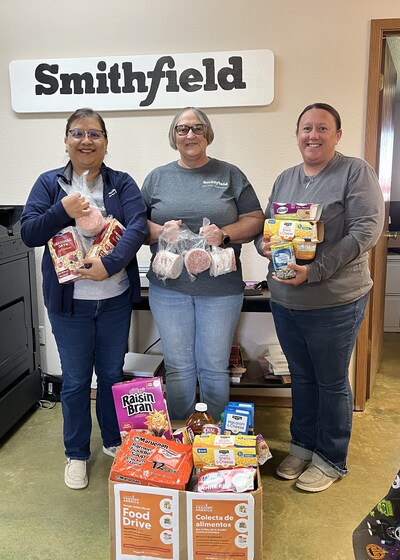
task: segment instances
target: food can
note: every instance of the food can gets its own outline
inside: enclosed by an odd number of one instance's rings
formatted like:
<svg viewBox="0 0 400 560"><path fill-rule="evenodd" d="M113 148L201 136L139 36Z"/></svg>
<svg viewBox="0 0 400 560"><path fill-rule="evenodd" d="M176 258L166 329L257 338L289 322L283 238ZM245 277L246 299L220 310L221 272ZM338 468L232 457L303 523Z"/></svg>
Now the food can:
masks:
<svg viewBox="0 0 400 560"><path fill-rule="evenodd" d="M215 424L204 424L202 428L202 434L208 434L206 433L218 435L222 432L221 431L220 427Z"/></svg>
<svg viewBox="0 0 400 560"><path fill-rule="evenodd" d="M272 260L275 272L277 277L281 279L290 279L296 277L296 272L288 267L288 263L296 263L293 243L284 241L271 245Z"/></svg>

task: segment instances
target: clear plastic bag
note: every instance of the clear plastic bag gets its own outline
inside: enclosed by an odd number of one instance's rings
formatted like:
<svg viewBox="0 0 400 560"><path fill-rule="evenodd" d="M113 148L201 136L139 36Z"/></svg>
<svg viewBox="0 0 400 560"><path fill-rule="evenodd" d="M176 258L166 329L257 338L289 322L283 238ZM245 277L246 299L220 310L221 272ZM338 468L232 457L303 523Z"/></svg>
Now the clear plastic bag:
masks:
<svg viewBox="0 0 400 560"><path fill-rule="evenodd" d="M67 194L71 194L77 192L82 195L89 204L89 213L85 214L85 215L75 219L77 229L78 229L83 236L88 237L94 237L100 233L104 227L105 223L105 219L100 208L98 206L95 201L90 195L87 185L87 178L89 171L87 170L82 173L81 177L76 178L74 175L70 185L62 181L61 185L63 189Z"/></svg>

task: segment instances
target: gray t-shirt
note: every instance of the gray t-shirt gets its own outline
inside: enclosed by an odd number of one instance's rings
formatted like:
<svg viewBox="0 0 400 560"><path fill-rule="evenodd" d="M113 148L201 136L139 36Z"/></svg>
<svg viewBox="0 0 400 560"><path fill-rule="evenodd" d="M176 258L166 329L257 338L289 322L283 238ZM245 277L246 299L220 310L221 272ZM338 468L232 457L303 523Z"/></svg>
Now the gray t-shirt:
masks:
<svg viewBox="0 0 400 560"><path fill-rule="evenodd" d="M176 161L154 169L145 179L142 189L142 194L148 209L148 218L153 222L161 225L170 220L181 220L192 231L197 234L203 223L203 218L208 218L210 222L221 228L237 221L240 215L261 210L260 204L252 186L242 171L232 164L211 158L207 164L199 168L188 169L180 166ZM215 277L211 277L208 270L198 275L194 281L190 280L185 268L177 280L160 280L150 268L148 276L150 282L192 295L204 295L217 296L241 293L244 287L239 256L241 244L232 244L236 257L237 271ZM157 252L157 243L150 246L153 256Z"/></svg>
<svg viewBox="0 0 400 560"><path fill-rule="evenodd" d="M294 286L279 283L270 278L273 268L270 262L268 282L273 300L289 309L312 309L332 307L349 303L358 299L368 292L372 285L368 265L368 252L378 240L382 232L384 215L384 203L376 174L372 167L363 160L336 153L327 166L310 180L304 174L302 163L283 172L276 180L265 213L267 218L272 216L272 202L317 203L323 205L321 220L324 224L324 241L317 245L316 257L308 266L308 282Z"/></svg>

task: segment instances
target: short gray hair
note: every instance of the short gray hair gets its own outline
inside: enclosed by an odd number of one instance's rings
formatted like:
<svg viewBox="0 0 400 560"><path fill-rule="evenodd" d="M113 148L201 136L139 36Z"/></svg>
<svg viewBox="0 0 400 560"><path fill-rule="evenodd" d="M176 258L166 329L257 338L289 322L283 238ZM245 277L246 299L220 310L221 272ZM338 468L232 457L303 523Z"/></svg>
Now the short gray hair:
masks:
<svg viewBox="0 0 400 560"><path fill-rule="evenodd" d="M199 120L201 124L205 125L205 131L204 135L207 141L207 144L210 145L214 138L214 132L210 121L208 117L201 109L194 107L186 107L178 112L174 117L170 126L169 133L169 143L173 149L177 150L176 139L176 134L175 127L181 118L183 114L190 111L194 113Z"/></svg>

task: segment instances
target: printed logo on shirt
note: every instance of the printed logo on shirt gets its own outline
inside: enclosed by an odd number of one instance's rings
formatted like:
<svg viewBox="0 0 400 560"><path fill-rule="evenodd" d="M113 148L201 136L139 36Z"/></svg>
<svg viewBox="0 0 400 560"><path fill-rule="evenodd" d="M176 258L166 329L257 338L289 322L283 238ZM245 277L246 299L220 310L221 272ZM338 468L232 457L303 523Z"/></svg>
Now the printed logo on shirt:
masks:
<svg viewBox="0 0 400 560"><path fill-rule="evenodd" d="M224 188L228 186L228 182L224 182L215 180L210 180L208 181L203 181L203 186L205 187L209 186L219 188Z"/></svg>
<svg viewBox="0 0 400 560"><path fill-rule="evenodd" d="M108 196L110 198L115 195L117 195L117 192L115 188L111 190Z"/></svg>

